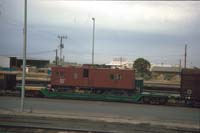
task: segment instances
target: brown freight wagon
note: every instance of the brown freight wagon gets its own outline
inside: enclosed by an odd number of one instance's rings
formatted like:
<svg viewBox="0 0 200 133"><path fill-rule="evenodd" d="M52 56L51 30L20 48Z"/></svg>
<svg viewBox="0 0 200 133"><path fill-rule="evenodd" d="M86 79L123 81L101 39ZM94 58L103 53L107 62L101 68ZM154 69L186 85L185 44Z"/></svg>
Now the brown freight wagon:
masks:
<svg viewBox="0 0 200 133"><path fill-rule="evenodd" d="M103 68L83 67L75 67L69 66L71 67L52 67L51 83L52 87L57 87L61 86L66 87L81 87L99 89L111 89L134 90L135 88L135 81L134 70L130 69L117 69Z"/></svg>
<svg viewBox="0 0 200 133"><path fill-rule="evenodd" d="M0 90L15 90L16 88L16 73L12 72L8 72L0 71Z"/></svg>
<svg viewBox="0 0 200 133"><path fill-rule="evenodd" d="M181 93L182 97L189 100L200 101L200 69L182 69L181 76Z"/></svg>

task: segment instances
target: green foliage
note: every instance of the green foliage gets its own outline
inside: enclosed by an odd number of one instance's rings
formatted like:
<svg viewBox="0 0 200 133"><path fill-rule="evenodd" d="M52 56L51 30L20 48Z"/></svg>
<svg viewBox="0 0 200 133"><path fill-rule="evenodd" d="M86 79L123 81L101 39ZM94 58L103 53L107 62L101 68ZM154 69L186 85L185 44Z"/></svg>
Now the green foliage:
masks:
<svg viewBox="0 0 200 133"><path fill-rule="evenodd" d="M150 80L151 78L151 73L149 72L147 73L145 73L143 77L144 77L144 80Z"/></svg>
<svg viewBox="0 0 200 133"><path fill-rule="evenodd" d="M143 58L139 58L134 61L134 65L133 66L136 71L137 72L141 73L145 73L149 72L150 66L150 62L147 60Z"/></svg>
<svg viewBox="0 0 200 133"><path fill-rule="evenodd" d="M151 78L150 75L151 77L150 68L150 62L147 60L143 58L139 58L135 60L134 63L133 67L136 71L137 74L135 74L139 77L143 77L147 80Z"/></svg>
<svg viewBox="0 0 200 133"><path fill-rule="evenodd" d="M164 76L164 80L171 80L173 77L173 75L171 74L165 74Z"/></svg>

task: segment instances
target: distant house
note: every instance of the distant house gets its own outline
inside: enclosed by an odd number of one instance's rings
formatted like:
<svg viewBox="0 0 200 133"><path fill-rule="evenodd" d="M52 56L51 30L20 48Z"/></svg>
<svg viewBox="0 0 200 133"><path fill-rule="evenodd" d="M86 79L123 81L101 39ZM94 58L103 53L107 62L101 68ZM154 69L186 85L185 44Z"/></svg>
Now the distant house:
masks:
<svg viewBox="0 0 200 133"><path fill-rule="evenodd" d="M167 79L167 77L171 79L172 78L180 78L181 69L180 67L168 66L153 66L151 69L152 77L156 78L160 77L159 78L163 79Z"/></svg>
<svg viewBox="0 0 200 133"><path fill-rule="evenodd" d="M47 66L50 62L50 60L40 59L32 58L28 57L26 60L26 65L29 66L34 66L38 68L43 68ZM12 67L16 67L21 68L21 67L23 64L23 58L17 57L10 57L10 66Z"/></svg>
<svg viewBox="0 0 200 133"><path fill-rule="evenodd" d="M175 74L179 74L181 71L180 67L173 67L159 66L155 66L151 68L151 72L156 73L166 73Z"/></svg>
<svg viewBox="0 0 200 133"><path fill-rule="evenodd" d="M10 58L9 57L1 56L0 57L0 67L6 68L10 68Z"/></svg>
<svg viewBox="0 0 200 133"><path fill-rule="evenodd" d="M19 57L8 57L0 56L0 67L9 68L21 68L23 64L23 58ZM26 59L26 66L33 66L38 68L42 68L47 66L50 62L50 60L41 59L37 59L31 58L30 57Z"/></svg>
<svg viewBox="0 0 200 133"><path fill-rule="evenodd" d="M65 66L79 66L81 65L75 62L64 62L63 65L63 66L67 67Z"/></svg>

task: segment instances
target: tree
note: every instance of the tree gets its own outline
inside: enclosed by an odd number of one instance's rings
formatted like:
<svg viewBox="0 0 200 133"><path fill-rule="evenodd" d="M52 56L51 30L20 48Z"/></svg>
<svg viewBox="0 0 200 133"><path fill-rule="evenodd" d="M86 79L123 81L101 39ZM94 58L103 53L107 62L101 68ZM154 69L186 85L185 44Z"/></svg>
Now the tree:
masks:
<svg viewBox="0 0 200 133"><path fill-rule="evenodd" d="M150 76L150 66L151 66L149 61L143 58L139 58L135 60L133 66L133 67L136 71L137 74L139 74L139 76L144 77Z"/></svg>

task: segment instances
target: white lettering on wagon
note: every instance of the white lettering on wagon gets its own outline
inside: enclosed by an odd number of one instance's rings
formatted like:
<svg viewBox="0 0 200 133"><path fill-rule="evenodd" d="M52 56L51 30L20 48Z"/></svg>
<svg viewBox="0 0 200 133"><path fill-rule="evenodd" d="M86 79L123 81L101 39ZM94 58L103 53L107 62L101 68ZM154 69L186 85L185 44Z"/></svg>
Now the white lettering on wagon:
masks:
<svg viewBox="0 0 200 133"><path fill-rule="evenodd" d="M60 84L64 84L65 79L60 79Z"/></svg>

